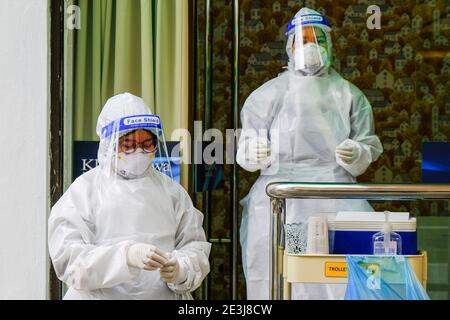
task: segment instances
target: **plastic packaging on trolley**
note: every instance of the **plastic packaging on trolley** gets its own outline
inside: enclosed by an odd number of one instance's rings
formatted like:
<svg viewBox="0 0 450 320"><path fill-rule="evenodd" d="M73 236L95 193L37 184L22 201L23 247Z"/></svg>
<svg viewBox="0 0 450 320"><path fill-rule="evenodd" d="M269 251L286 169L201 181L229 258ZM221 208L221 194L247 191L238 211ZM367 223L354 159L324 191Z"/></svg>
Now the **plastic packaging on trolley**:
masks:
<svg viewBox="0 0 450 320"><path fill-rule="evenodd" d="M428 300L430 299L407 260L404 256L347 256L348 274L348 284L345 299L348 300Z"/></svg>

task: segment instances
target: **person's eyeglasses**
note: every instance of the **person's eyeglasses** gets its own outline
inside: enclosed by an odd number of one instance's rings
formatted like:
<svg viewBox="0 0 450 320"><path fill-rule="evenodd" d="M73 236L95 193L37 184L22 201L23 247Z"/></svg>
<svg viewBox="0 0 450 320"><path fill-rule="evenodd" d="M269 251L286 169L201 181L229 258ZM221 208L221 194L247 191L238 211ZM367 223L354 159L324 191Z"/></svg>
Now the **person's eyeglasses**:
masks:
<svg viewBox="0 0 450 320"><path fill-rule="evenodd" d="M152 139L146 140L138 144L135 140L131 140L125 139L119 142L118 148L120 150L118 151L129 154L133 153L140 147L144 152L145 153L155 153L157 150L157 146Z"/></svg>

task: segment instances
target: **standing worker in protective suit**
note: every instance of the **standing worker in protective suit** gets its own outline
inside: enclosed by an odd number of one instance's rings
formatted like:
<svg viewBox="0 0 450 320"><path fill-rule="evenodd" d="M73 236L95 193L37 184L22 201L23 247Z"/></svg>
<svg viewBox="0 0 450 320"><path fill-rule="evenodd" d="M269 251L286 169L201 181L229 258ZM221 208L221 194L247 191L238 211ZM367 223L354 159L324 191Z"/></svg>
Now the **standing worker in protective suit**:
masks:
<svg viewBox="0 0 450 320"><path fill-rule="evenodd" d="M169 177L152 168L152 162L156 156L169 161L160 119L152 114L142 99L127 93L108 99L98 119L97 132L100 138L100 145L98 154L99 166L78 178L54 206L49 219L49 251L57 276L70 287L64 299L192 299L191 292L198 288L210 269L208 259L211 245L206 241L202 226L203 216L193 205L191 200L183 188ZM170 165L167 169L170 177Z"/></svg>
<svg viewBox="0 0 450 320"><path fill-rule="evenodd" d="M241 230L241 238L243 265L247 283L247 295L249 299L268 299L269 295L270 202L264 188L271 182L278 181L350 183L356 181L355 177L364 173L370 164L382 154L382 146L374 131L373 115L370 103L360 90L344 79L331 68L332 41L330 25L326 18L314 10L303 8L288 25L287 52L290 60L287 70L276 78L266 83L251 94L245 103L241 115L243 130L239 142L237 161L245 170L253 172L261 169L261 175L241 203L244 208ZM366 201L354 200L307 200L287 200L287 223L306 223L310 215L334 215L338 211L374 211ZM317 285L294 285L293 299L343 299L345 286Z"/></svg>

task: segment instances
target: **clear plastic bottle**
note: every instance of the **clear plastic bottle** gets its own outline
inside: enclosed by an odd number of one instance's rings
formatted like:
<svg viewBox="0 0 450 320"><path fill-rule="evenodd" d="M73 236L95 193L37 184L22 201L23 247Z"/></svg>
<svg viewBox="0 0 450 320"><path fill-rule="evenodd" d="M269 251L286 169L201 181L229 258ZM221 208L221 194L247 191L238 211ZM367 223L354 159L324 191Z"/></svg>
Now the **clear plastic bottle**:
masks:
<svg viewBox="0 0 450 320"><path fill-rule="evenodd" d="M383 228L381 232L376 233L373 237L372 241L373 245L373 255L402 255L402 240L400 235L392 231L392 225L389 221L389 212L385 211L385 223L383 224Z"/></svg>

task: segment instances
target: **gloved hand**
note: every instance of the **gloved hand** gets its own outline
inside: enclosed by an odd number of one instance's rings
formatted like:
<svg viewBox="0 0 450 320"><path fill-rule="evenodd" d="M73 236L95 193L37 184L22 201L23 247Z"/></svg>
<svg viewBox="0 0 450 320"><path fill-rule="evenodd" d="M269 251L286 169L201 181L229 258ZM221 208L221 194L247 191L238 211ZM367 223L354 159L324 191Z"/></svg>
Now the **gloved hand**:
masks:
<svg viewBox="0 0 450 320"><path fill-rule="evenodd" d="M127 263L129 266L150 271L156 270L162 268L164 264L168 262L167 255L156 247L152 245L141 243L131 245L128 249L127 254Z"/></svg>
<svg viewBox="0 0 450 320"><path fill-rule="evenodd" d="M265 138L258 137L249 141L247 161L251 164L267 164L271 155L271 149L269 141Z"/></svg>
<svg viewBox="0 0 450 320"><path fill-rule="evenodd" d="M181 265L176 257L171 257L168 262L164 264L164 265L160 270L160 275L162 280L167 283L175 284L175 285L183 283L187 278L187 273L183 266Z"/></svg>
<svg viewBox="0 0 450 320"><path fill-rule="evenodd" d="M351 142L350 140L346 140L340 145L336 148L336 157L344 163L348 165L353 164L359 157L359 150L356 145L356 144Z"/></svg>

